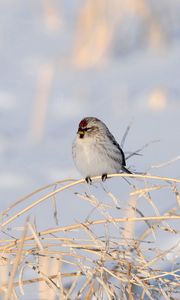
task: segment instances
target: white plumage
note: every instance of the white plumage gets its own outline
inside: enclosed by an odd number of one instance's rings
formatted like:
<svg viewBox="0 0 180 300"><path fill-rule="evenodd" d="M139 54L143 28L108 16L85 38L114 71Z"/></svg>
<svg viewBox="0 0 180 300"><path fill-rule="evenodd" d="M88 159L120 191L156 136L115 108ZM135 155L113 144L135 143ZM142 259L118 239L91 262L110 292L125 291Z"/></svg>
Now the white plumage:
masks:
<svg viewBox="0 0 180 300"><path fill-rule="evenodd" d="M121 171L132 173L125 168L125 159L124 154L122 150L117 142L104 123L98 119L93 117L87 117L82 120L79 124L79 126L75 141L74 141L72 150L73 156L74 161L77 168L84 177L88 178L99 175L103 177L111 173L117 173Z"/></svg>

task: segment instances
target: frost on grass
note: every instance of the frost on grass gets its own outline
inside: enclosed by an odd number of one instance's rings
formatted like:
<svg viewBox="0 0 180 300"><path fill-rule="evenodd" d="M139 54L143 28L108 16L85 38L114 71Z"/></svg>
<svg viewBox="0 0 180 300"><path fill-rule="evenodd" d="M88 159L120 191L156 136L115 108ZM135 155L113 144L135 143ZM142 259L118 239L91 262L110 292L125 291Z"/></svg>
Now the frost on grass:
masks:
<svg viewBox="0 0 180 300"><path fill-rule="evenodd" d="M180 180L155 176L135 174L114 174L112 180L123 180L117 177L126 177L130 183L127 187L128 193L126 205L122 206L121 197L121 188L115 193L99 183L99 178L94 179L97 192L93 194L91 190L83 180L74 181L67 180L50 185L36 191L14 203L1 214L1 230L2 234L1 243L1 279L0 294L7 299L17 299L23 295L25 300L29 295L29 287L31 287L31 298L48 299L90 299L178 299L180 293L179 282L180 272L178 256L179 250L178 236L179 232L180 209L180 198L178 187ZM40 206L42 202L47 201L57 202L60 195L61 200L66 189L80 201L89 205L89 213L83 216L83 221L61 226L60 219L58 226L40 231L34 222L24 215L30 215L34 207ZM162 200L172 202L171 208L161 213L158 208L156 198L163 189L168 198ZM14 222L18 219L21 223L21 235L16 238L9 233L8 228L13 228ZM145 213L139 204L139 200L148 202L149 209ZM52 204L57 219L56 205ZM100 189L103 193L104 199L98 193ZM13 213L16 207L17 212Z"/></svg>

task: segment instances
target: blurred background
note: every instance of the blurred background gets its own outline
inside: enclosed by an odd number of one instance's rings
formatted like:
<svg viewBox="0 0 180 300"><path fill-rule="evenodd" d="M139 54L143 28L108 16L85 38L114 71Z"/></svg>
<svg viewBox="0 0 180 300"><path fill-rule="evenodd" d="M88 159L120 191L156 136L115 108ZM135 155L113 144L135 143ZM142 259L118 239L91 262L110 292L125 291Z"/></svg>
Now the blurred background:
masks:
<svg viewBox="0 0 180 300"><path fill-rule="evenodd" d="M127 127L131 122L131 128L124 145L124 150L127 155L146 144L150 143L142 152L143 156L133 156L126 162L129 169L169 177L179 177L180 140L179 136L180 98L180 0L78 0L74 1L56 0L4 1L0 0L0 66L0 182L1 210L5 209L23 196L44 185L66 178L80 178L72 160L71 149L79 121L86 116L96 116L104 121L120 143ZM60 216L60 224L70 224L77 220L84 220L91 207L81 200L72 201L72 193L63 193L64 201L58 196L58 212ZM50 211L51 205L47 202L31 211L31 217L42 216L35 222L39 229L55 226L53 215ZM116 192L122 201L121 205L127 205L129 186L121 180L107 181L106 186ZM170 194L164 191L155 200L160 212L174 205L175 198L171 199ZM140 204L146 213L154 213L144 199ZM164 244L161 239L156 242L163 247L171 242L164 236ZM19 235L14 226L11 235ZM105 197L101 189L102 202ZM99 190L94 189L97 195Z"/></svg>
<svg viewBox="0 0 180 300"><path fill-rule="evenodd" d="M128 153L151 141L160 140L150 145L143 151L143 156L133 157L127 163L128 167L137 171L147 171L153 174L175 177L179 176L179 163L178 159L180 142L179 137L180 99L180 0L169 1L165 0L129 0L125 1L115 0L81 0L71 1L59 0L25 1L20 0L12 1L0 1L1 36L0 45L0 58L1 62L0 77L0 179L1 207L5 208L20 197L43 185L62 179L80 177L74 166L71 155L71 145L76 133L79 121L85 116L96 116L105 122L116 138L120 142L128 124L132 122L131 129L126 140L124 151ZM160 164L173 159L177 160L172 164L163 166Z"/></svg>

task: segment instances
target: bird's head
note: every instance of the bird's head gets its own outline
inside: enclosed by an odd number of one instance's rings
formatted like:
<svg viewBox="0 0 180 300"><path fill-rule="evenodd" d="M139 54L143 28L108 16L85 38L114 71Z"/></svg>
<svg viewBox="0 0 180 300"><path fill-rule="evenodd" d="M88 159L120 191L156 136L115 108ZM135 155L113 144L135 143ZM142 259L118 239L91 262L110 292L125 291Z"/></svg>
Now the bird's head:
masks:
<svg viewBox="0 0 180 300"><path fill-rule="evenodd" d="M98 119L94 117L86 117L80 121L77 133L81 139L85 137L90 137L95 135L99 132L101 127L105 124Z"/></svg>

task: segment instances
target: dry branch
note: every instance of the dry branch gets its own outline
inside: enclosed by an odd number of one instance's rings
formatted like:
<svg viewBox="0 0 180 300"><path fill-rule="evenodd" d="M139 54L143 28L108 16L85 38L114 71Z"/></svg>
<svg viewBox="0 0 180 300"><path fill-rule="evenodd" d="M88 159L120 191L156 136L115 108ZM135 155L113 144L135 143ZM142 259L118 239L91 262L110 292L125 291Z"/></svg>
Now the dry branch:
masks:
<svg viewBox="0 0 180 300"><path fill-rule="evenodd" d="M177 222L180 218L179 205L179 194L178 187L179 179L139 174L113 174L109 177L123 177L140 178L145 181L145 186L137 188L129 192L129 199L143 197L147 200L153 209L154 215L144 215L138 207L128 204L133 214L124 214L124 217L113 217L113 211L119 208L118 197L103 189L114 205L103 203L94 195L75 193L81 200L86 202L99 212L100 217L95 219L85 216L83 222L48 229L41 231L28 221L25 227L23 236L16 239L10 236L5 239L1 239L1 263L9 268L10 263L14 265L9 282L1 284L0 293L5 295L5 299L13 299L17 295L18 290L24 292L27 285L41 284L44 282L47 292L51 290L58 296L64 299L107 299L142 299L146 297L153 300L165 295L174 300L179 292L179 277L180 271L176 259L179 247L177 240L165 250L159 249L155 244L155 240L161 239L161 230L175 238L178 232ZM57 183L41 188L16 202L3 212L4 217L8 211L9 216L1 225L5 234L7 225L12 226L14 221L29 211L34 207L51 198L59 193L78 185L86 184L84 179L70 182L70 180L59 182L60 187L50 193L48 188L54 188ZM161 214L154 202L152 195L158 193L163 189L168 189L177 200L173 208ZM168 262L167 258L169 254L174 255L173 270L165 270L160 267L162 261ZM33 202L13 215L14 206L18 207L26 200ZM24 271L28 267L37 275L29 279L23 278ZM147 229L142 234L138 236L135 231L137 224L144 224ZM47 261L47 267L43 270L39 265L40 261ZM54 273L48 266L56 266L56 262L59 266ZM123 226L128 223L132 223L132 233L128 232L130 226ZM147 180L155 180L155 185L149 184ZM39 193L47 191L46 195L39 197ZM173 221L174 228L170 227L169 221ZM102 231L102 236L97 234L98 229ZM93 177L94 182L101 177ZM64 272L67 267L70 271ZM159 181L165 183L159 185ZM112 227L114 232L112 235Z"/></svg>

